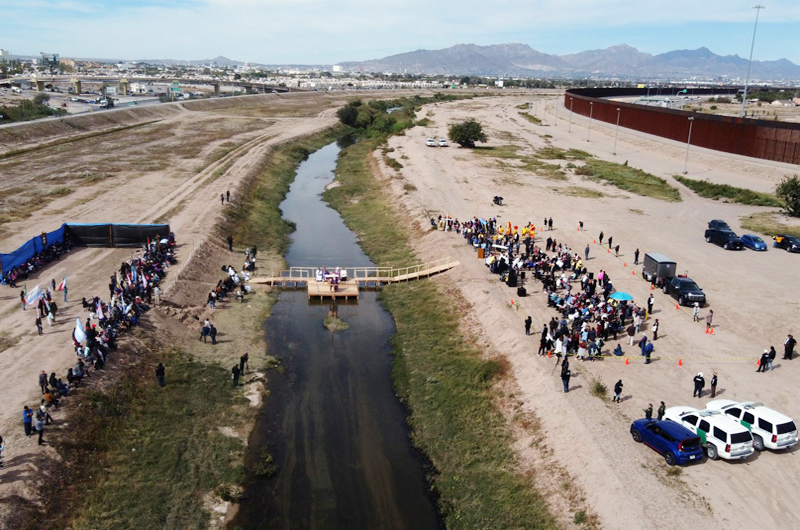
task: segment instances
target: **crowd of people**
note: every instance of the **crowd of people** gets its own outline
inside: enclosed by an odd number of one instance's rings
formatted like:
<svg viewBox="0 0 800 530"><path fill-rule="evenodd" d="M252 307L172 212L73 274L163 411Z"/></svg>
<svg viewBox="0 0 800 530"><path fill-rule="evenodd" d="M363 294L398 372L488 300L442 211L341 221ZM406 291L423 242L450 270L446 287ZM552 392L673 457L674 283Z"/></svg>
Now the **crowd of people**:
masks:
<svg viewBox="0 0 800 530"><path fill-rule="evenodd" d="M81 306L89 313L84 323L79 317L72 335L72 343L76 356L75 365L67 368L63 378L53 372L48 375L43 369L38 375L38 383L43 396L39 407L35 411L26 405L23 409L23 424L27 437L38 432L38 443L42 446L45 426L52 421L51 411L57 410L61 401L66 398L95 371L103 369L117 347L117 338L139 324L143 314L150 309L154 293L158 295L160 283L165 276L168 268L176 262L173 251L174 235L170 234L169 238L161 240L157 237L143 248L141 255L121 263L120 269L110 276L109 299L104 300L99 296L82 299ZM38 302L38 306L53 309L54 301L47 302L46 293Z"/></svg>
<svg viewBox="0 0 800 530"><path fill-rule="evenodd" d="M60 257L72 249L72 243L68 232L65 232L63 242L59 242L46 245L44 249L36 254L20 265L4 270L0 280L0 284L8 286L12 288L16 288L19 281L28 281L30 274L37 272L51 262L60 260Z"/></svg>

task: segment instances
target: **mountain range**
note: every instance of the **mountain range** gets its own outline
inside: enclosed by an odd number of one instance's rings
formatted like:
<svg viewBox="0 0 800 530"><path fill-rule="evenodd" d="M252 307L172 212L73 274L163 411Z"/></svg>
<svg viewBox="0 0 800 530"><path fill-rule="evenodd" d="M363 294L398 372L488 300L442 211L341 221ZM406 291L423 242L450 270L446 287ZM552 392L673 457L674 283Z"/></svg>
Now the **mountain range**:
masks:
<svg viewBox="0 0 800 530"><path fill-rule="evenodd" d="M747 74L748 60L735 55L720 56L703 47L695 50L677 50L655 55L643 52L625 44L567 55L550 55L535 50L525 44L511 43L486 46L461 44L440 50L419 50L361 62L343 62L338 64L346 71L387 72L425 74L508 76L532 77L543 76L566 76L571 77L593 75L609 77L619 76L634 77L658 77L691 76L744 78ZM800 67L785 58L773 61L753 61L751 77L755 79L800 79Z"/></svg>

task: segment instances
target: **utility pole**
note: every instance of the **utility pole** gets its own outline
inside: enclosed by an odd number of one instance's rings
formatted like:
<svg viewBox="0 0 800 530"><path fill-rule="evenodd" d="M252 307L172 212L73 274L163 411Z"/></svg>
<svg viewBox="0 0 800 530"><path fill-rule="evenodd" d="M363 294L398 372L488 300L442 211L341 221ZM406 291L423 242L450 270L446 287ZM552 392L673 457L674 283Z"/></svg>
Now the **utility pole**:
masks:
<svg viewBox="0 0 800 530"><path fill-rule="evenodd" d="M617 117L615 133L614 144L613 155L617 155L616 150L618 134L620 119L621 108L616 108L617 113Z"/></svg>
<svg viewBox="0 0 800 530"><path fill-rule="evenodd" d="M593 110L593 102L590 102L590 109L589 124L587 134L587 142L590 142L590 138L592 122Z"/></svg>
<svg viewBox="0 0 800 530"><path fill-rule="evenodd" d="M574 98L570 97L570 111L569 118L568 133L571 133L571 127L573 107L573 99Z"/></svg>
<svg viewBox="0 0 800 530"><path fill-rule="evenodd" d="M689 152L689 147L691 142L692 124L693 126L694 117L688 117L689 126L687 142L685 159L685 163L683 173L685 176L687 173L688 160Z"/></svg>
<svg viewBox="0 0 800 530"><path fill-rule="evenodd" d="M740 113L740 117L745 117L746 111L745 109L747 100L747 95L749 82L751 71L753 53L757 27L759 15L761 9L765 9L765 6L759 5L753 6L757 11L755 22L750 54L748 65L748 69L744 91L742 103L742 107Z"/></svg>

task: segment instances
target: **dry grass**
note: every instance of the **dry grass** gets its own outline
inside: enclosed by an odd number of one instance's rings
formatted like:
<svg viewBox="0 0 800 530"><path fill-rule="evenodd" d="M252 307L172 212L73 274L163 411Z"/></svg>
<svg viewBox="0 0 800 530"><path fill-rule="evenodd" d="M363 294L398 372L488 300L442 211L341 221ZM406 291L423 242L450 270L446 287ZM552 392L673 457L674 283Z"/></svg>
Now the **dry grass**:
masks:
<svg viewBox="0 0 800 530"><path fill-rule="evenodd" d="M794 225L789 225L780 221L778 218L781 214L776 212L761 212L742 217L739 222L744 230L757 232L770 237L777 234L785 234L800 237L800 226Z"/></svg>
<svg viewBox="0 0 800 530"><path fill-rule="evenodd" d="M557 193L573 197L592 198L600 198L606 196L606 194L602 192L581 186L568 186L566 187L552 187L551 190Z"/></svg>

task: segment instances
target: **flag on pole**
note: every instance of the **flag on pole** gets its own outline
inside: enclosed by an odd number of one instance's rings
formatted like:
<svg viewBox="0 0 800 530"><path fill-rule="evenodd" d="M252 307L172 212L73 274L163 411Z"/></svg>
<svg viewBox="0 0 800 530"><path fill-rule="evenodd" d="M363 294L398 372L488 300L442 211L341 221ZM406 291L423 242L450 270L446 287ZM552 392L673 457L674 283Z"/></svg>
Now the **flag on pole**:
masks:
<svg viewBox="0 0 800 530"><path fill-rule="evenodd" d="M73 335L74 340L79 343L84 342L87 338L87 336L84 329L80 318L76 318L76 324L75 329Z"/></svg>
<svg viewBox="0 0 800 530"><path fill-rule="evenodd" d="M57 289L59 291L61 291L67 289L67 276L65 276L63 280L59 285Z"/></svg>
<svg viewBox="0 0 800 530"><path fill-rule="evenodd" d="M28 293L26 288L26 294L25 299L26 305L30 306L35 305L42 297L43 299L44 293L38 285L29 292Z"/></svg>

